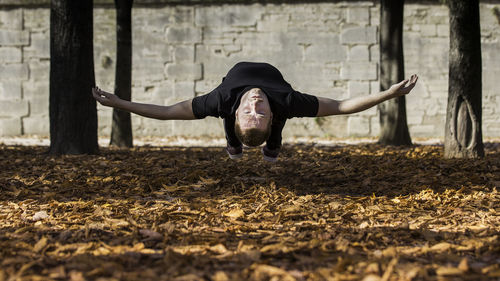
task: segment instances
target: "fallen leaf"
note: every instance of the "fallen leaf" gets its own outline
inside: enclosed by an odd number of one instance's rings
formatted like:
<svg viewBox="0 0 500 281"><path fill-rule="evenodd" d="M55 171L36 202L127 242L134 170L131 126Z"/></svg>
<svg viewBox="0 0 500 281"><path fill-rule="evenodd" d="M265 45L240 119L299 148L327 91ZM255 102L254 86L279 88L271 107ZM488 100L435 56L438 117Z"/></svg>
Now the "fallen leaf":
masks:
<svg viewBox="0 0 500 281"><path fill-rule="evenodd" d="M143 237L144 235L145 240L148 241L162 240L163 239L163 235L155 231L148 229L142 229L138 231Z"/></svg>
<svg viewBox="0 0 500 281"><path fill-rule="evenodd" d="M46 237L42 237L33 247L33 250L38 253L39 252L47 245L48 239Z"/></svg>
<svg viewBox="0 0 500 281"><path fill-rule="evenodd" d="M244 217L245 214L244 211L238 208L237 208L230 210L230 211L223 214L225 216L229 217L233 219L239 219L243 217Z"/></svg>
<svg viewBox="0 0 500 281"><path fill-rule="evenodd" d="M43 220L49 218L49 216L46 211L41 211L37 212L33 215L32 220L36 222L36 221Z"/></svg>

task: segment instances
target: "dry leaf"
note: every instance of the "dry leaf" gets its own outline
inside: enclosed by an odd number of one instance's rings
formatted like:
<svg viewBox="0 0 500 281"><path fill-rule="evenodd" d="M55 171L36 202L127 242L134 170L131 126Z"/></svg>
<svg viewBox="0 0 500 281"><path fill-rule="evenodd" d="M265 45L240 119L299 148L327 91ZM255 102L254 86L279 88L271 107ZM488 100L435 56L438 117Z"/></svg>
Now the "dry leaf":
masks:
<svg viewBox="0 0 500 281"><path fill-rule="evenodd" d="M42 237L33 247L33 251L37 252L37 253L41 251L47 244L48 240L46 237Z"/></svg>
<svg viewBox="0 0 500 281"><path fill-rule="evenodd" d="M37 221L45 219L47 219L49 216L46 211L38 211L40 212L36 212L33 216L32 219L33 221Z"/></svg>
<svg viewBox="0 0 500 281"><path fill-rule="evenodd" d="M233 209L228 212L224 213L224 216L231 217L229 218L235 219L239 219L243 217L244 217L245 214L244 211L238 208L234 208L236 209Z"/></svg>
<svg viewBox="0 0 500 281"><path fill-rule="evenodd" d="M163 235L155 231L147 229L142 229L138 231L147 241L156 240L161 240L163 239Z"/></svg>
<svg viewBox="0 0 500 281"><path fill-rule="evenodd" d="M448 250L452 248L452 244L446 242L442 242L435 245L430 248L431 251L443 252Z"/></svg>

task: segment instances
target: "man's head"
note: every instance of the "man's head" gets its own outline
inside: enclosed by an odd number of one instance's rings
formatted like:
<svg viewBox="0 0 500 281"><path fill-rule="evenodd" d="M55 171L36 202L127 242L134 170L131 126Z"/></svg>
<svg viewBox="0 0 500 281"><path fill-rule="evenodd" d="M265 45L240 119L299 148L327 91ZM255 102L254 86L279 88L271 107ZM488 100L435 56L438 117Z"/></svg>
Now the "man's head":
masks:
<svg viewBox="0 0 500 281"><path fill-rule="evenodd" d="M268 139L271 131L272 113L268 98L262 90L258 88L252 88L243 94L241 98L240 104L235 114L236 115L235 130L236 135L242 143L248 146L258 146Z"/></svg>

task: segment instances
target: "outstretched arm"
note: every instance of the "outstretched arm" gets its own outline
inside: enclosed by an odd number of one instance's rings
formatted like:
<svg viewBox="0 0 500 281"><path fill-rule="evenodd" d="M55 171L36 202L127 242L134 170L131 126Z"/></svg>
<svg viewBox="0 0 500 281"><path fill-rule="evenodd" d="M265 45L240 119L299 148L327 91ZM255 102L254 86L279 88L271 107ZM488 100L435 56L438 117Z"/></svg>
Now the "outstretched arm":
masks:
<svg viewBox="0 0 500 281"><path fill-rule="evenodd" d="M163 120L190 120L195 119L192 108L192 99L188 100L169 106L163 106L150 104L146 104L127 101L121 99L116 95L103 91L96 87L92 89L92 91L94 97L100 104L131 112L146 117Z"/></svg>
<svg viewBox="0 0 500 281"><path fill-rule="evenodd" d="M318 97L319 106L317 116L319 117L324 116L355 113L362 111L367 109L389 99L405 95L411 91L415 85L418 79L418 75L413 75L408 79L404 80L399 83L392 85L388 90L373 94L349 99L340 101L328 98Z"/></svg>

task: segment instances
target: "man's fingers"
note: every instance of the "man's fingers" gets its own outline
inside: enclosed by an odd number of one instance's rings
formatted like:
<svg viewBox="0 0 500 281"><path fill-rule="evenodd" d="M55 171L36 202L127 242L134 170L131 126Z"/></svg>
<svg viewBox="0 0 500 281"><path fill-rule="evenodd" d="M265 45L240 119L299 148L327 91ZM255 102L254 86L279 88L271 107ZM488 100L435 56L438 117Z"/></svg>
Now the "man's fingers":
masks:
<svg viewBox="0 0 500 281"><path fill-rule="evenodd" d="M397 84L396 85L397 90L404 88L406 84L407 84L409 80L407 79L406 79L402 81Z"/></svg>

